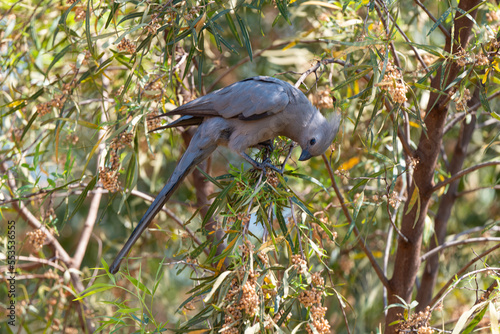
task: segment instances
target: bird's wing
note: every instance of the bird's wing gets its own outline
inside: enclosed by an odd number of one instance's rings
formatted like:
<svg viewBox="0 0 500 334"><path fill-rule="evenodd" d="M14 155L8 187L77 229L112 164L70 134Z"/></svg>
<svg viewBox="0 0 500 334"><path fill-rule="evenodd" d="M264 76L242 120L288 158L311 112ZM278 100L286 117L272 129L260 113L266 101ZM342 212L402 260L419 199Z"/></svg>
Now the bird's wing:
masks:
<svg viewBox="0 0 500 334"><path fill-rule="evenodd" d="M289 92L292 86L278 79L263 76L249 78L213 92L190 102L171 111L165 115L169 115L216 116L227 118L233 118L237 117L243 120L254 120L269 116L280 112L289 104L290 100Z"/></svg>

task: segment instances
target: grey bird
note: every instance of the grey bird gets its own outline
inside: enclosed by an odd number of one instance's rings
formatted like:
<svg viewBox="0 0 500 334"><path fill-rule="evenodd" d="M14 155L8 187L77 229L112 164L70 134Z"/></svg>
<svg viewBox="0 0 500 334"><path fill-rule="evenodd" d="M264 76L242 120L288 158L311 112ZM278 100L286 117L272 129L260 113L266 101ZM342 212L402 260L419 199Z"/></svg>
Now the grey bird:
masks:
<svg viewBox="0 0 500 334"><path fill-rule="evenodd" d="M117 272L123 259L140 236L189 173L202 162L220 145L228 147L239 154L256 168L264 170L268 167L274 167L266 162L260 163L254 160L245 153L248 148L262 145L278 136L286 136L299 144L302 150L299 160L303 161L324 153L332 143L339 129L340 117L336 114L329 121L315 108L301 91L288 83L272 77L259 76L246 79L196 99L158 117L180 115L181 118L159 129L199 125L189 145L166 184L140 221L110 267L111 274Z"/></svg>

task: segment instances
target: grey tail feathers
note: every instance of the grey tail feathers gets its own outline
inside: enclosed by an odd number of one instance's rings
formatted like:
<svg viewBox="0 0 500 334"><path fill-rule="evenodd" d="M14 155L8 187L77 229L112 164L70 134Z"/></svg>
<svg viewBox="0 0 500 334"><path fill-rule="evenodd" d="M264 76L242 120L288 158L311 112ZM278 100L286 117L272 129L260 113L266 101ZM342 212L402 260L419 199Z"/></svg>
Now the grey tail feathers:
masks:
<svg viewBox="0 0 500 334"><path fill-rule="evenodd" d="M121 262L141 235L164 205L181 184L186 176L194 169L194 167L204 160L215 150L216 146L202 150L198 150L198 148L190 145L182 157L166 184L150 206L136 227L123 247L114 260L109 269L110 272L114 274L119 270Z"/></svg>

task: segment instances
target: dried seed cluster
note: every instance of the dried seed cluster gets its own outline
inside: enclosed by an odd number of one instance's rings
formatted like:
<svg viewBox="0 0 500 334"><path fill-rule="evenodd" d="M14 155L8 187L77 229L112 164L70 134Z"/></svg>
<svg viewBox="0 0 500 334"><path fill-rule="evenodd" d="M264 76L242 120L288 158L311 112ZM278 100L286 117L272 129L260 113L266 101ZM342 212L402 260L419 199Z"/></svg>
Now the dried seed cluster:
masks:
<svg viewBox="0 0 500 334"><path fill-rule="evenodd" d="M476 63L478 66L482 66L487 65L489 64L489 60L487 56L482 53L480 53L476 55Z"/></svg>
<svg viewBox="0 0 500 334"><path fill-rule="evenodd" d="M486 13L486 18L489 23L491 23L499 20L499 15L497 11L491 11Z"/></svg>
<svg viewBox="0 0 500 334"><path fill-rule="evenodd" d="M120 188L118 180L118 172L108 167L99 167L99 178L102 183L104 188L107 190L111 192L115 192L119 190Z"/></svg>
<svg viewBox="0 0 500 334"><path fill-rule="evenodd" d="M196 17L198 16L199 12L199 8L195 7L191 7L187 12L188 13L184 14L184 18L189 21L190 21Z"/></svg>
<svg viewBox="0 0 500 334"><path fill-rule="evenodd" d="M326 307L322 306L322 297L325 286L325 282L320 272L316 272L311 275L312 288L301 292L298 297L299 302L305 307L310 309L310 318L311 324L316 329L316 333L311 327L306 327L306 331L310 334L315 333L325 334L330 332L330 325L326 319L325 316L327 309Z"/></svg>
<svg viewBox="0 0 500 334"><path fill-rule="evenodd" d="M456 108L457 111L463 111L467 110L467 104L468 102L471 98L472 97L470 93L469 89L465 88L463 92L463 94L461 97L460 95L455 98ZM452 92L451 92L452 94L454 93Z"/></svg>
<svg viewBox="0 0 500 334"><path fill-rule="evenodd" d="M298 298L299 302L305 306L305 307L309 307L321 303L322 291L319 290L314 287L313 287L309 290L305 290L301 292Z"/></svg>
<svg viewBox="0 0 500 334"><path fill-rule="evenodd" d="M330 86L329 88L328 86L323 89L318 91L317 94L314 95L313 100L315 106L319 109L329 109L333 108L333 99L331 95L330 94Z"/></svg>
<svg viewBox="0 0 500 334"><path fill-rule="evenodd" d="M402 104L407 101L406 94L408 90L403 78L402 74L398 68L391 62L393 61L388 61L385 72L383 80L379 85L382 90L386 90L391 97L394 102ZM384 69L383 68L383 61L379 65L380 70Z"/></svg>
<svg viewBox="0 0 500 334"><path fill-rule="evenodd" d="M33 247L36 251L40 250L43 246L45 242L46 238L46 234L40 229L35 229L37 230L29 231L27 233L28 241Z"/></svg>
<svg viewBox="0 0 500 334"><path fill-rule="evenodd" d="M306 260L300 255L298 254L296 255L292 255L292 262L293 266L298 270L296 271L300 274L305 274L303 273L307 272L307 264Z"/></svg>
<svg viewBox="0 0 500 334"><path fill-rule="evenodd" d="M461 67L462 67L470 63L472 59L469 53L467 52L462 48L460 48L460 50L455 54L456 58L457 65Z"/></svg>
<svg viewBox="0 0 500 334"><path fill-rule="evenodd" d="M322 306L312 306L310 312L310 317L312 324L315 328L317 332L317 333L322 334L330 333L330 325L326 319L325 316L327 308ZM306 331L310 334L316 333L309 327L306 327Z"/></svg>
<svg viewBox="0 0 500 334"><path fill-rule="evenodd" d="M418 312L420 313L412 314L407 320L400 323L398 327L398 333L402 334L407 333L430 334L434 333L434 330L429 326L429 322L431 317L431 312L429 306L423 311Z"/></svg>
<svg viewBox="0 0 500 334"><path fill-rule="evenodd" d="M279 180L275 173L274 172L270 172L267 177L267 181L273 188L277 188L279 184Z"/></svg>
<svg viewBox="0 0 500 334"><path fill-rule="evenodd" d="M146 27L146 30L151 34L156 34L157 30L161 27L160 22L161 21L157 14L153 14L152 17L152 19Z"/></svg>
<svg viewBox="0 0 500 334"><path fill-rule="evenodd" d="M236 216L228 218L228 223L232 224L233 223L237 221L241 221L242 225L247 225L250 220L251 216L246 214L247 213L238 213ZM239 246L240 252L241 250L246 257L254 248L254 245L249 242L251 241L247 240L243 245Z"/></svg>
<svg viewBox="0 0 500 334"><path fill-rule="evenodd" d="M130 40L126 38L123 38L117 46L117 49L120 51L132 54L135 53L136 49L136 47L134 43Z"/></svg>
<svg viewBox="0 0 500 334"><path fill-rule="evenodd" d="M229 304L224 310L225 318L224 325L220 332L227 334L237 334L240 332L237 327L243 319L243 315L250 317L252 317L258 313L259 309L259 297L257 293L257 279L259 274L252 271L249 273L245 284L241 285L241 282L244 276L245 271L241 269L238 273L238 277L233 278L228 292L226 298Z"/></svg>
<svg viewBox="0 0 500 334"><path fill-rule="evenodd" d="M155 129L161 126L161 121L159 118L155 118L157 115L158 117L158 112L156 109L148 115L147 122L147 126L150 131Z"/></svg>
<svg viewBox="0 0 500 334"><path fill-rule="evenodd" d="M59 109L62 109L67 99L67 96L71 95L73 89L76 85L76 81L72 81L72 82L64 84L63 85L61 94L55 94L53 99L51 101L39 104L36 107L37 111L40 116L44 116L51 111L52 107Z"/></svg>
<svg viewBox="0 0 500 334"><path fill-rule="evenodd" d="M394 208L395 208L400 205L401 200L396 192L395 191L391 193L388 199L388 203Z"/></svg>
<svg viewBox="0 0 500 334"><path fill-rule="evenodd" d="M133 133L123 132L113 139L110 145L110 157L109 159L110 167L99 167L99 178L102 183L104 188L111 192L115 192L120 189L120 185L118 181L118 173L120 166L120 161L118 155L118 150L123 148L127 145L131 146L130 145L133 139Z"/></svg>
<svg viewBox="0 0 500 334"><path fill-rule="evenodd" d="M145 93L144 91L144 96L151 99L158 98L162 96L163 86L164 88L163 82L158 78L153 80L152 80L145 85L144 87Z"/></svg>
<svg viewBox="0 0 500 334"><path fill-rule="evenodd" d="M81 21L85 20L86 16L86 9L85 11L84 7L77 7L75 10L75 21Z"/></svg>
<svg viewBox="0 0 500 334"><path fill-rule="evenodd" d="M59 279L59 275L58 275L51 269L50 269L44 273L44 278L49 279Z"/></svg>

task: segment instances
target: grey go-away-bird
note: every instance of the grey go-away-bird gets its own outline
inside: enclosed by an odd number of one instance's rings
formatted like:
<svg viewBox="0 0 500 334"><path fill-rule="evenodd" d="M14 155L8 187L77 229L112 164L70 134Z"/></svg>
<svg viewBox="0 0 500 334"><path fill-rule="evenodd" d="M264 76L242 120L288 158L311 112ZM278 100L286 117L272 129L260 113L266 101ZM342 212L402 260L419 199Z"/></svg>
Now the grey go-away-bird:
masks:
<svg viewBox="0 0 500 334"><path fill-rule="evenodd" d="M182 115L179 119L161 128L181 127L199 125L189 145L166 184L140 221L110 267L110 273L116 273L122 260L129 252L131 248L159 211L194 167L203 161L220 145L226 146L239 154L256 168L264 170L271 165L267 162L261 163L254 160L245 153L247 148L261 145L278 136L286 136L299 144L302 150L299 160L303 161L315 156L323 154L332 143L338 131L340 120L338 114L328 120L315 108L301 91L288 83L272 77L259 76L246 79L196 99L160 116Z"/></svg>

